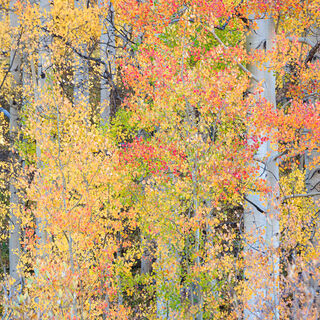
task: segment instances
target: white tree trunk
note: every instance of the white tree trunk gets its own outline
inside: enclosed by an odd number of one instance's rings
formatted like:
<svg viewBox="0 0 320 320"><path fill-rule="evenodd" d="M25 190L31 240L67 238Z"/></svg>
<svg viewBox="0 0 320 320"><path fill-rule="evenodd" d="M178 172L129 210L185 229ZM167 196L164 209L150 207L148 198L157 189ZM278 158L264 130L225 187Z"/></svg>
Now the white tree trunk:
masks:
<svg viewBox="0 0 320 320"><path fill-rule="evenodd" d="M102 14L100 18L101 25L100 46L100 56L102 63L102 74L100 86L100 122L102 126L109 124L110 120L111 112L111 86L110 84L115 74L115 66L114 66L116 50L115 46L114 9L111 1L108 1L107 6L107 14ZM107 307L106 313L103 318L106 319L109 315L109 307L110 303L108 294L106 294L105 299ZM105 5L105 1L101 0L98 0L98 5L102 10L102 12L106 12L103 9ZM119 306L123 304L123 299L122 294L123 293L119 292L118 297L118 304ZM118 276L119 287L121 288L121 280ZM118 257L120 253L118 251L117 255ZM110 285L108 283L108 288Z"/></svg>
<svg viewBox="0 0 320 320"><path fill-rule="evenodd" d="M150 274L152 270L152 253L150 252L149 245L150 241L146 239L141 235L140 240L141 238L141 246L143 249L142 255L141 258L141 274Z"/></svg>
<svg viewBox="0 0 320 320"><path fill-rule="evenodd" d="M12 154L13 172L11 172L12 176L10 180L10 216L9 227L10 231L9 238L9 254L10 276L14 278L17 282L19 280L19 276L17 268L18 267L20 251L20 227L19 220L17 216L17 213L19 209L19 198L17 194L17 190L15 184L15 159L14 154ZM21 95L20 88L22 79L21 76L21 58L19 50L18 35L15 29L14 31L15 37L12 42L13 44L13 48L10 55L10 62L12 78L13 79L12 86L15 90L15 93L10 103L10 136L11 148L17 138L18 130L18 117L19 107L21 100L20 93ZM10 12L10 24L12 28L17 29L19 25L17 16L12 9Z"/></svg>
<svg viewBox="0 0 320 320"><path fill-rule="evenodd" d="M75 56L75 63L74 86L74 105L78 105L81 103L85 105L89 105L89 70L88 61L81 57L76 53ZM79 9L83 9L84 5L85 5L83 1L75 0L75 8ZM87 56L87 49L85 44L81 44L79 50L84 56Z"/></svg>
<svg viewBox="0 0 320 320"><path fill-rule="evenodd" d="M110 122L112 101L111 92L111 83L114 79L115 73L115 58L116 52L114 20L114 9L111 1L109 1L108 6L109 8L107 17L101 17L102 28L100 40L100 53L101 59L103 63L102 69L103 75L101 81L101 104L100 108L101 112L101 124L104 125L108 124Z"/></svg>
<svg viewBox="0 0 320 320"><path fill-rule="evenodd" d="M39 42L39 57L37 75L37 79L32 79L37 81L35 92L35 99L37 108L36 113L37 121L41 121L40 120L41 115L45 114L45 109L46 107L43 102L43 98L45 93L45 85L48 80L49 66L50 65L48 52L51 41L51 37L47 34L45 32L41 32ZM39 7L40 11L40 15L41 27L45 27L46 21L46 15L50 10L50 4L49 0L40 0ZM36 219L37 229L36 233L43 245L46 239L45 230L45 221L39 218ZM41 168L42 164L41 159L41 148L37 142L36 146L37 164L38 168ZM41 130L41 128L38 129Z"/></svg>
<svg viewBox="0 0 320 320"><path fill-rule="evenodd" d="M265 313L272 314L274 319L278 319L278 287L279 265L279 258L276 253L269 253L274 249L278 248L279 244L279 226L278 215L279 217L278 190L279 170L275 159L275 153L272 149L269 135L265 137L269 139L261 145L254 159L259 162L260 169L256 177L265 181L266 185L272 188L272 192L266 196L254 192L247 195L247 206L245 207L244 220L245 232L247 236L252 236L250 243L246 245L246 250L252 259L261 259L264 255L269 255L268 264L270 269L268 274L264 273L258 263L252 266L248 266L245 273L249 285L252 291L252 295L247 302L247 306L244 311L244 317L251 320L264 318ZM271 18L253 20L257 23L257 29L250 32L246 39L247 45L247 50L250 52L258 49L268 51L272 49L272 42L275 34L273 18ZM263 98L275 106L276 102L275 89L275 76L267 64L265 66L267 70L260 70L256 65L249 65L248 69L258 80L263 82L263 93L255 93L258 99ZM252 81L252 93L255 91L257 83ZM270 275L270 279L266 278Z"/></svg>
<svg viewBox="0 0 320 320"><path fill-rule="evenodd" d="M175 285L177 281L177 265L179 262L178 258L170 247L169 240L166 244L158 244L158 263L157 290L157 319L161 319L172 320L177 319L175 312L171 307L172 299L170 296L164 297L166 293L170 295L173 293L170 291L175 289Z"/></svg>
<svg viewBox="0 0 320 320"><path fill-rule="evenodd" d="M305 154L306 177L306 185L308 193L320 192L320 169L319 164L320 160L320 153L315 150L311 150L310 152ZM316 27L312 28L313 33L305 38L310 41L314 46L320 42L320 28ZM316 96L311 96L308 100L309 103L316 103ZM312 198L316 202L320 201L320 196L316 196ZM313 58L319 62L320 59L318 55ZM314 166L315 165L317 166L311 170L310 167Z"/></svg>
<svg viewBox="0 0 320 320"><path fill-rule="evenodd" d="M320 193L320 155L319 150L311 150L305 154L306 179L305 179L307 191L309 193ZM320 291L320 283L313 280L306 284L307 290L314 293L314 304L320 306L320 295L316 293ZM311 240L312 245L316 248L319 247L319 238L317 235L320 225L320 221L318 214L314 222L314 234ZM313 30L314 34L310 37L315 46L320 42L320 29L315 27ZM320 210L319 206L320 196L318 195L312 197L315 206L317 210ZM315 96L312 96L308 103L315 103L316 101ZM320 58L318 56L313 57L319 62ZM309 275L312 275L312 272L309 272Z"/></svg>

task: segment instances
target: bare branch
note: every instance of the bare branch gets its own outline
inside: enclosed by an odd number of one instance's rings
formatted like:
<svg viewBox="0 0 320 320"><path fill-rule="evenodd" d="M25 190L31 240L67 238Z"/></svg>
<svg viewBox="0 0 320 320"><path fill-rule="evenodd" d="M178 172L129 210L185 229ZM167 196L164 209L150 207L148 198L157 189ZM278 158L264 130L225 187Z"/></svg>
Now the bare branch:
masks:
<svg viewBox="0 0 320 320"><path fill-rule="evenodd" d="M309 52L305 60L305 65L307 65L309 61L310 62L311 62L313 58L316 54L317 52L320 48L320 41L318 42L317 42L315 46L313 46L311 50Z"/></svg>
<svg viewBox="0 0 320 320"><path fill-rule="evenodd" d="M291 199L300 198L312 197L316 196L320 196L320 192L314 192L314 193L298 194L291 195L283 197L282 202L284 202Z"/></svg>
<svg viewBox="0 0 320 320"><path fill-rule="evenodd" d="M314 47L315 45L316 44L307 37L297 37L297 38L290 36L289 36L286 38L290 41L297 41L301 43L305 44L311 47Z"/></svg>
<svg viewBox="0 0 320 320"><path fill-rule="evenodd" d="M236 62L240 69L249 75L250 77L251 78L258 83L259 83L259 79L254 76L247 68L240 63ZM210 31L214 37L225 49L229 49L216 34L214 30L215 29L211 30Z"/></svg>

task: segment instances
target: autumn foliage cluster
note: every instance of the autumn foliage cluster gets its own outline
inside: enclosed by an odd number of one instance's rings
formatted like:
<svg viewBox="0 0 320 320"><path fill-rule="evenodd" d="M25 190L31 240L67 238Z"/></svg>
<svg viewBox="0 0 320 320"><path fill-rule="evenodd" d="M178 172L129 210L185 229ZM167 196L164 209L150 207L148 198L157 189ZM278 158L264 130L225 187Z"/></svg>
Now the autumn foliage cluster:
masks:
<svg viewBox="0 0 320 320"><path fill-rule="evenodd" d="M56 0L52 1L0 0L0 63L1 143L0 147L1 281L1 319L315 319L320 319L320 235L319 231L320 167L320 0L285 0L141 0ZM264 36L261 24L267 20L273 31L262 41L252 44L250 39ZM277 228L270 237L268 226ZM264 94L275 88L273 96ZM257 225L265 220L265 228Z"/></svg>

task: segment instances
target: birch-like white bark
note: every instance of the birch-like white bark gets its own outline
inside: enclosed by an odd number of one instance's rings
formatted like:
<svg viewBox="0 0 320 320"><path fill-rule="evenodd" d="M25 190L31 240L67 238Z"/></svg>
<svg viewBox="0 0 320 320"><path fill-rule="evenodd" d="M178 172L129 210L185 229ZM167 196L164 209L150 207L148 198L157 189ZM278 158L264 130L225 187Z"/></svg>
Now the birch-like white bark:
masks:
<svg viewBox="0 0 320 320"><path fill-rule="evenodd" d="M158 263L157 286L157 319L161 319L172 320L177 319L176 312L173 310L171 305L173 301L172 301L170 289L175 290L175 285L177 281L177 265L179 262L179 257L174 252L175 250L171 248L168 240L165 244L160 244L158 241ZM176 261L172 261L172 256L173 258ZM163 276L162 279L159 275Z"/></svg>
<svg viewBox="0 0 320 320"><path fill-rule="evenodd" d="M15 36L12 42L13 44L13 48L10 55L10 62L12 78L12 87L17 89L13 90L16 92L10 102L10 137L11 147L12 147L17 137L18 131L18 117L19 107L21 100L20 93L20 88L22 80L21 73L21 56L19 50L19 40L17 39L18 35L14 29L19 28L18 18L13 9L10 12L10 25L13 29ZM10 215L9 228L10 232L9 237L9 260L10 276L17 281L19 280L18 267L20 252L20 224L17 215L19 208L19 199L14 177L15 173L15 158L13 153L12 158L13 169L12 176L10 180Z"/></svg>
<svg viewBox="0 0 320 320"><path fill-rule="evenodd" d="M305 180L308 194L317 194L312 197L315 206L317 210L319 210L320 198L320 155L319 150L311 150L305 154L306 179ZM311 275L310 280L306 287L308 287L308 291L314 293L314 300L313 302L316 307L320 305L320 295L316 293L320 291L320 283L314 280ZM314 247L319 247L319 238L317 235L320 226L320 222L319 215L317 215L314 222L314 235L311 240ZM315 27L312 32L307 38L314 44L313 47L320 43L320 28ZM308 100L309 103L316 103L316 96L310 96ZM315 55L314 57L319 63L319 55ZM310 271L309 275L313 273ZM312 169L310 168L315 167Z"/></svg>
<svg viewBox="0 0 320 320"><path fill-rule="evenodd" d="M115 69L115 59L116 51L114 19L115 12L111 1L109 1L108 6L109 8L107 17L101 17L101 21L102 27L100 41L100 53L101 59L103 63L102 69L103 75L101 81L101 99L100 97L101 104L100 108L101 116L101 124L104 125L108 124L110 122L112 101L111 92L111 83L114 79L116 70Z"/></svg>
<svg viewBox="0 0 320 320"><path fill-rule="evenodd" d="M320 162L320 154L316 150L312 150L305 155L306 177L306 185L308 193L314 193L320 191L320 169L319 164L313 169L311 171L310 167ZM312 47L316 47L316 44L320 42L320 28L314 28L313 32L304 38L309 42L310 42ZM307 99L309 103L316 103L316 96L312 95ZM313 197L313 200L316 201L320 200L320 196L316 196L318 197ZM314 58L319 61L320 60L319 56L315 56Z"/></svg>
<svg viewBox="0 0 320 320"><path fill-rule="evenodd" d="M40 123L40 118L44 115L45 111L44 99L45 87L48 76L49 61L49 57L48 53L49 47L51 41L51 37L45 33L40 33L39 46L38 68L37 71L37 79L33 79L36 83L35 91L36 113L35 117L36 117L38 123ZM46 26L46 15L50 10L50 4L49 0L40 0L39 7L40 18L40 22L41 28ZM44 244L46 239L45 230L45 221L37 216L36 221L37 228L36 233L39 238L42 245ZM41 158L41 149L37 141L36 145L37 165L39 169L42 165ZM41 128L37 129L41 131Z"/></svg>
<svg viewBox="0 0 320 320"><path fill-rule="evenodd" d="M75 62L74 85L74 105L83 104L89 106L89 68L88 61L84 59L77 54L75 54ZM84 8L85 1L81 0L75 0L74 4L76 8L80 10ZM87 56L87 49L85 44L81 44L79 50L84 56Z"/></svg>
<svg viewBox="0 0 320 320"><path fill-rule="evenodd" d="M266 196L263 196L259 193L252 193L247 195L247 204L245 208L244 219L244 226L246 235L253 237L253 241L247 245L246 250L252 253L251 258L261 259L264 255L269 255L268 266L270 269L270 279L266 280L266 276L257 263L253 268L248 266L245 273L249 285L252 291L252 296L247 302L247 306L244 311L244 318L250 320L263 319L265 313L272 314L274 319L278 319L278 287L279 265L279 258L276 253L269 253L278 248L279 244L279 226L278 215L279 217L278 190L279 171L276 161L276 153L271 143L271 137L266 135L267 141L261 144L256 155L256 159L260 164L260 169L255 179L264 180L267 186L271 187L272 192ZM247 51L251 52L259 49L267 52L272 49L272 43L275 33L273 18L271 18L253 20L257 25L257 30L251 30L246 39L247 47ZM266 63L266 70L262 70L255 65L251 64L247 68L258 80L263 82L263 91L260 93L256 93L257 100L263 98L268 102L275 106L276 104L275 87L275 75ZM253 94L256 88L256 81L252 81L252 85L251 89Z"/></svg>
<svg viewBox="0 0 320 320"><path fill-rule="evenodd" d="M115 14L112 2L108 0L107 7L107 15L102 14L100 18L101 25L100 46L100 56L102 63L102 74L100 86L100 122L102 126L108 125L110 123L111 111L111 83L114 79L115 73L115 54L116 56L114 18ZM118 295L118 306L120 307L123 303L123 297L121 291L121 280L118 276L119 289L120 288ZM110 303L108 294L105 295L105 300L107 307L103 318L107 319L109 315ZM98 6L103 9L106 3L102 0L98 0ZM108 289L110 286L110 281L107 285ZM117 257L121 254L118 250Z"/></svg>

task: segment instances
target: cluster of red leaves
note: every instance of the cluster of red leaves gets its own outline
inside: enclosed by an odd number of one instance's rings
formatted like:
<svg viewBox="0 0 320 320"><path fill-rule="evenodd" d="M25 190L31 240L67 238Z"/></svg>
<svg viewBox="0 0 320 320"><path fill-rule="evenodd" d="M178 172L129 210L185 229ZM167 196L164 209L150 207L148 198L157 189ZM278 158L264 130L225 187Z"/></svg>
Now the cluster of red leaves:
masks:
<svg viewBox="0 0 320 320"><path fill-rule="evenodd" d="M134 172L140 171L142 173L165 177L169 174L180 176L181 174L182 163L186 160L186 155L180 151L173 145L165 145L158 139L151 141L144 140L143 138L137 138L132 142L123 144L123 148L119 153L119 163L125 166L131 167Z"/></svg>

